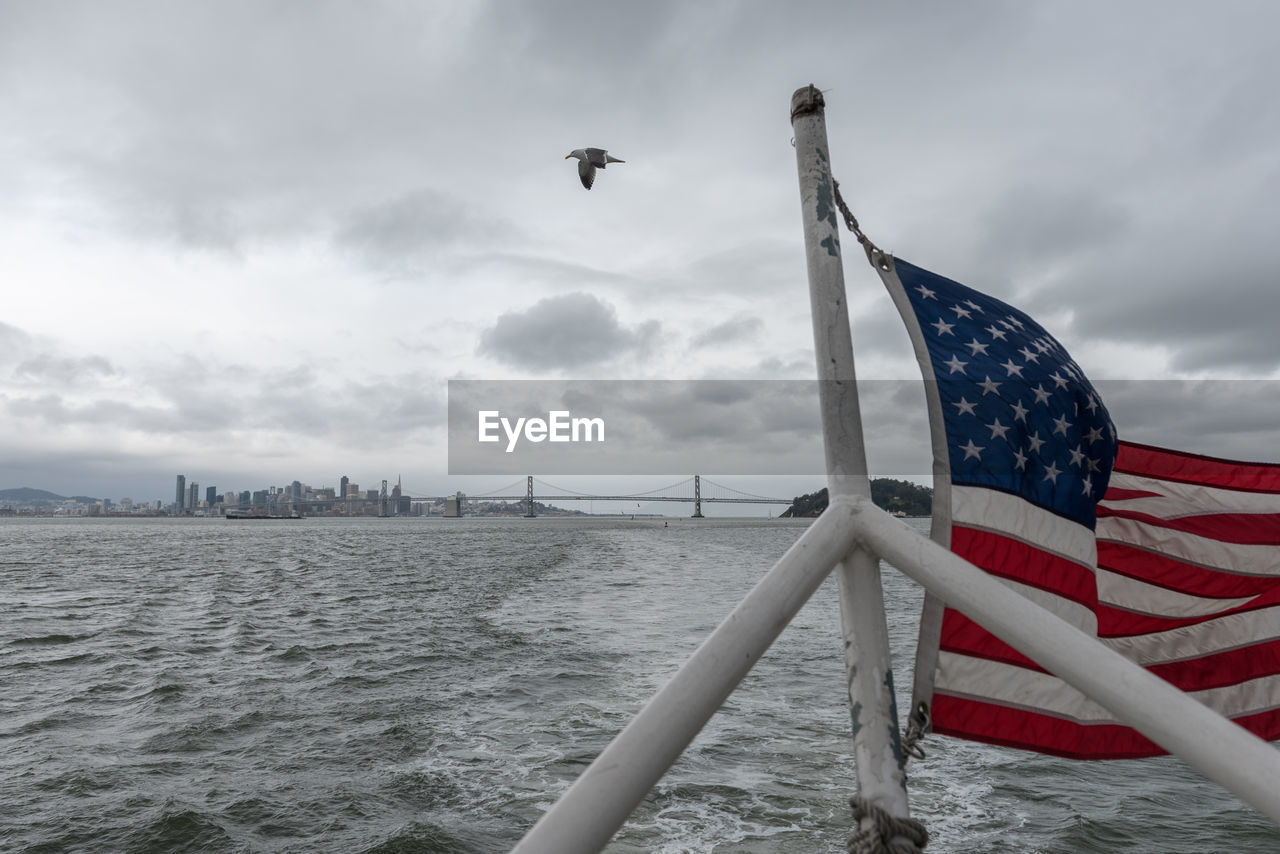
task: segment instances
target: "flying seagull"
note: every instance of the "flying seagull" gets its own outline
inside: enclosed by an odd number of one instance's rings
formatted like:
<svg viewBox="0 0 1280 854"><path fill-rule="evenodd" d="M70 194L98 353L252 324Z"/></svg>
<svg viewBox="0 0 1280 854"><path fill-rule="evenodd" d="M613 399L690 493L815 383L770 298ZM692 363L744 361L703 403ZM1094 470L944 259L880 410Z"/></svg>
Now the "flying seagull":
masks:
<svg viewBox="0 0 1280 854"><path fill-rule="evenodd" d="M597 168L604 169L608 163L619 163L626 162L608 154L606 150L597 148L586 148L572 151L565 159L575 158L579 160L578 171L582 184L587 190L591 190L595 177Z"/></svg>

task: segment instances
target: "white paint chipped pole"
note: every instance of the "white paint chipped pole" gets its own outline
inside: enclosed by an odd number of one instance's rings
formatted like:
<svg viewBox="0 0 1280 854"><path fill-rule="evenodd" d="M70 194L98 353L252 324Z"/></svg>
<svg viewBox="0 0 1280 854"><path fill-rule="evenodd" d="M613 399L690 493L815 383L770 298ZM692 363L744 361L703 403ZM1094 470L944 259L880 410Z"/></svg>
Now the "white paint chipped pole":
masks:
<svg viewBox="0 0 1280 854"><path fill-rule="evenodd" d="M864 444L839 239L839 221L830 166L822 93L811 85L794 92L791 113L799 177L821 411L830 500L843 496L871 498ZM843 636L859 795L897 818L909 817L903 758L893 688L888 638L878 558L861 546L850 552L838 567Z"/></svg>

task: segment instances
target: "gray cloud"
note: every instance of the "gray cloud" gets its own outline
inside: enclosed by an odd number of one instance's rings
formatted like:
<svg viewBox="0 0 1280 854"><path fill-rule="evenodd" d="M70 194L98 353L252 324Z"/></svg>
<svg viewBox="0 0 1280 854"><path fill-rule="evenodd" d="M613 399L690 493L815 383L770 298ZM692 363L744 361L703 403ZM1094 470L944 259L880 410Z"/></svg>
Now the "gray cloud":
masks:
<svg viewBox="0 0 1280 854"><path fill-rule="evenodd" d="M739 341L749 340L760 332L764 327L764 323L759 317L745 316L739 316L707 328L694 336L691 343L696 347L705 347Z"/></svg>
<svg viewBox="0 0 1280 854"><path fill-rule="evenodd" d="M479 351L507 364L532 369L567 369L606 362L626 354L642 351L653 339L660 327L656 321L649 321L629 328L622 325L611 305L590 294L580 292L542 299L523 312L503 313L493 326L482 333Z"/></svg>
<svg viewBox="0 0 1280 854"><path fill-rule="evenodd" d="M116 370L109 361L100 356L70 357L42 353L18 363L13 372L14 378L24 382L39 383L56 383L66 385L76 385L116 374Z"/></svg>

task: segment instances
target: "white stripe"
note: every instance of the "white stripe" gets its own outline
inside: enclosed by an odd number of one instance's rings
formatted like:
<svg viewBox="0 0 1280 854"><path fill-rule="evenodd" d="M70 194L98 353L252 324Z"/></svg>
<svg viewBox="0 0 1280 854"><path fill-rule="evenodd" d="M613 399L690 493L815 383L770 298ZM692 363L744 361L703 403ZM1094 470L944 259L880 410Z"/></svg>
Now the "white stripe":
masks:
<svg viewBox="0 0 1280 854"><path fill-rule="evenodd" d="M1109 712L1055 676L999 662L969 657L942 650L940 656L936 692L1038 712L1081 723L1094 724L1119 723ZM1280 675L1271 675L1237 685L1191 692L1190 696L1226 717L1237 717L1280 707Z"/></svg>
<svg viewBox="0 0 1280 854"><path fill-rule="evenodd" d="M1207 537L1171 529L1136 520L1117 517L1104 517L1097 520L1097 540L1126 544L1192 564L1235 574L1262 576L1280 576L1280 549L1275 546L1226 543Z"/></svg>
<svg viewBox="0 0 1280 854"><path fill-rule="evenodd" d="M1232 614L1195 624L1159 632L1120 638L1101 638L1104 644L1143 666L1187 660L1269 641L1280 638L1280 605Z"/></svg>
<svg viewBox="0 0 1280 854"><path fill-rule="evenodd" d="M1113 473L1108 485L1115 488L1155 492L1158 496L1126 499L1105 499L1099 504L1116 509L1132 510L1167 519L1222 513L1280 513L1280 493L1250 492L1169 481L1123 473Z"/></svg>
<svg viewBox="0 0 1280 854"><path fill-rule="evenodd" d="M1099 602L1134 613L1167 618L1179 618L1211 616L1251 602L1257 597L1218 598L1202 597L1162 587L1099 568L1097 572L1097 587Z"/></svg>
<svg viewBox="0 0 1280 854"><path fill-rule="evenodd" d="M1091 568L1095 566L1096 551L1093 532L1084 526L1040 508L1021 498L999 491L978 487L952 485L952 520L956 524L1003 534L1055 555Z"/></svg>

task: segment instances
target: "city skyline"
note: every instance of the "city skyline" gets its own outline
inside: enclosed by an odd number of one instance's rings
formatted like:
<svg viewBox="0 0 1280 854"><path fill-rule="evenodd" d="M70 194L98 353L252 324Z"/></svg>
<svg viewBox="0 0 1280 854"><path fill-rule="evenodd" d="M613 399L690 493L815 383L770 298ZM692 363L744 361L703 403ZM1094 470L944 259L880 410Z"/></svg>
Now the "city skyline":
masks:
<svg viewBox="0 0 1280 854"><path fill-rule="evenodd" d="M1280 380L1280 294L1271 224L1280 218L1280 116L1268 108L1280 66L1278 10L1263 2L1010 4L899 6L834 2L713 4L399 4L277 6L69 2L0 5L0 243L6 309L0 319L0 483L72 494L165 497L179 470L201 483L329 482L340 467L360 481L396 474L420 491L480 490L493 481L449 476L446 412L449 380L812 380L815 370L789 108L792 91L811 82L825 91L832 170L862 227L884 250L1020 307L1056 336L1093 381L1147 381L1148 387L1107 402L1123 438L1227 457L1265 459L1277 443L1277 396L1231 384ZM859 378L899 381L919 377L905 329L852 239L843 241ZM930 446L921 403L907 395L869 400L862 410L873 473L927 478ZM722 444L763 459L801 445L799 428L724 421ZM596 145L627 161L585 193L566 152ZM695 428L705 414L672 405L653 417L654 453ZM797 450L795 489L823 467L820 442ZM1216 380L1209 405L1178 382Z"/></svg>

